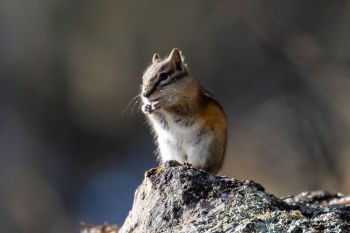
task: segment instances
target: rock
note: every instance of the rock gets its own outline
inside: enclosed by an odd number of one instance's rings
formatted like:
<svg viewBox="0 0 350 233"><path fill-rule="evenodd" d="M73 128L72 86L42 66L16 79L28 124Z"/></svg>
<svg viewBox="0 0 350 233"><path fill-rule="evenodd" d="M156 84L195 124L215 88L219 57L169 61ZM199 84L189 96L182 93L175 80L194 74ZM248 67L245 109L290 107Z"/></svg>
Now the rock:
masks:
<svg viewBox="0 0 350 233"><path fill-rule="evenodd" d="M350 232L350 198L341 194L331 194L323 192L306 192L282 200L264 191L262 186L252 181L241 181L226 177L215 176L200 170L195 169L188 165L181 165L175 162L168 162L163 167L150 170L145 175L145 179L136 191L133 206L118 233L141 232L252 232Z"/></svg>

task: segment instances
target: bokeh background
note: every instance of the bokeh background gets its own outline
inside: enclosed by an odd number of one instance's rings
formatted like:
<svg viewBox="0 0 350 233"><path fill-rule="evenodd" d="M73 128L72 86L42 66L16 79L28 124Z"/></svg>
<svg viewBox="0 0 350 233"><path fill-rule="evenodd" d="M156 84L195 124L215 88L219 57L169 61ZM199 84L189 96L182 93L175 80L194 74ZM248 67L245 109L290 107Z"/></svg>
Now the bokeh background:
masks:
<svg viewBox="0 0 350 233"><path fill-rule="evenodd" d="M174 46L183 51L192 73L223 105L230 124L227 157L221 174L241 179L252 179L263 184L268 191L278 196L290 195L305 190L321 189L350 193L350 1L291 0L287 1L274 0L260 1L229 0L213 1L161 1L29 0L0 0L0 232L78 232L80 219L97 225L105 222L122 224L132 203L133 195L146 170L157 165L154 154L155 146L137 102L133 102L125 109L134 96L138 94L142 73L149 63L154 52L166 56Z"/></svg>

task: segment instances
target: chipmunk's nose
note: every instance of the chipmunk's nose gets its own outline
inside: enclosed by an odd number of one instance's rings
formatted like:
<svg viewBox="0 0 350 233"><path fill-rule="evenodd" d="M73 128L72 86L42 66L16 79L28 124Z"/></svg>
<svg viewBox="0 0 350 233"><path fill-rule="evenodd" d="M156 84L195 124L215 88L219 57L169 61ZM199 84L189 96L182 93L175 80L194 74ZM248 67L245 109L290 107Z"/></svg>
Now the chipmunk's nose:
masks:
<svg viewBox="0 0 350 233"><path fill-rule="evenodd" d="M151 91L150 90L146 90L143 92L143 96L147 98L150 97L151 93Z"/></svg>

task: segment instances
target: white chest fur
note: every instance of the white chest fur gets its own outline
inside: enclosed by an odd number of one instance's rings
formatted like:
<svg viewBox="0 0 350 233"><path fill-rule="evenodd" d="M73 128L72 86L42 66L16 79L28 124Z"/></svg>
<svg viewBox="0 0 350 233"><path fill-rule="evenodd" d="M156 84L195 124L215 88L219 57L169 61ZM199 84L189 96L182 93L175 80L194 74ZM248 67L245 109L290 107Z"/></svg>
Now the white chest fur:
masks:
<svg viewBox="0 0 350 233"><path fill-rule="evenodd" d="M213 140L213 135L202 125L194 119L184 117L165 112L161 112L159 113L150 115L150 119L157 135L157 139L160 155L162 161L175 160L181 163L188 162L197 167L202 167L208 159L209 153L208 149Z"/></svg>

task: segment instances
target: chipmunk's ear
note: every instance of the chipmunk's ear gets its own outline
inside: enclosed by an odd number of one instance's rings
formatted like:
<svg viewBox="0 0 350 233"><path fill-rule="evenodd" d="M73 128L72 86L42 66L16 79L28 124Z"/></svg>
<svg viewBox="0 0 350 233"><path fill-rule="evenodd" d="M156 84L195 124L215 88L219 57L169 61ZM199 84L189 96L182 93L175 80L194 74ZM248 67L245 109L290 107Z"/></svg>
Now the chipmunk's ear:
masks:
<svg viewBox="0 0 350 233"><path fill-rule="evenodd" d="M152 62L153 64L156 63L160 61L160 57L158 53L155 53L152 58Z"/></svg>
<svg viewBox="0 0 350 233"><path fill-rule="evenodd" d="M175 48L171 51L171 52L169 56L170 60L174 61L175 63L180 65L183 61L183 56L182 58L181 51L179 49Z"/></svg>

